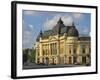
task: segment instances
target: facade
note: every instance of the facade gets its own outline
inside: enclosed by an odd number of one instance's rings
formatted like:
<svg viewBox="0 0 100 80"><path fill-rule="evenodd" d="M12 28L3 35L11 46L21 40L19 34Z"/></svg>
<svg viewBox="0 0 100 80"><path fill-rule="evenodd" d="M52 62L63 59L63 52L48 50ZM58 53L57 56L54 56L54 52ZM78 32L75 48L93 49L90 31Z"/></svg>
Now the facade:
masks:
<svg viewBox="0 0 100 80"><path fill-rule="evenodd" d="M48 64L75 64L86 65L90 65L91 61L91 56L90 58L91 52L91 41L89 36L87 37L81 37L80 38L79 33L74 24L73 22L72 25L73 26L65 26L63 22L60 17L56 25L56 26L53 27L52 30L45 31L43 32L41 31L37 38L36 45L36 57L35 61L38 65L39 63Z"/></svg>

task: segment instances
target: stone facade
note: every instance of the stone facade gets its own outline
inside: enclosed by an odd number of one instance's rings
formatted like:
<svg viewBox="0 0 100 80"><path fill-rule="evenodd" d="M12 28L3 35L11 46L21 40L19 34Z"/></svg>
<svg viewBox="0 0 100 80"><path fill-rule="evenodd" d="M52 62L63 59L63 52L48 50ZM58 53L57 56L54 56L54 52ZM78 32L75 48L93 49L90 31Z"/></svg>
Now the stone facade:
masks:
<svg viewBox="0 0 100 80"><path fill-rule="evenodd" d="M36 46L36 57L35 62L39 64L39 63L50 64L77 64L86 65L90 65L91 61L90 52L91 54L91 46L90 48L91 44L90 37L79 37L79 35L78 31L75 26L73 22L72 25L73 26L66 26L64 25L62 20L60 19L62 18L60 18L56 26L51 30L44 32L40 32L40 33L37 39Z"/></svg>

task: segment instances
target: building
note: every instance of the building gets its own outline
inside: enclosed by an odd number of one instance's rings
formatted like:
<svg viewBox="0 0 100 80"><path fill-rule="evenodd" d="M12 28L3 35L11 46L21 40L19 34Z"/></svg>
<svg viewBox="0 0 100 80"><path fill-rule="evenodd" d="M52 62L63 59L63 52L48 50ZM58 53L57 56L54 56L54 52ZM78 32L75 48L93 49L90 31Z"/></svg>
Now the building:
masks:
<svg viewBox="0 0 100 80"><path fill-rule="evenodd" d="M91 49L91 41L89 36L87 37L81 37L80 38L79 33L74 24L74 23L73 21L72 26L66 26L64 25L62 20L60 19L62 18L60 18L57 23L56 26L53 27L52 30L44 31L43 33L42 30L37 38L36 45L36 61L35 61L36 63L53 64L75 64L86 65L90 65L91 61L90 57Z"/></svg>

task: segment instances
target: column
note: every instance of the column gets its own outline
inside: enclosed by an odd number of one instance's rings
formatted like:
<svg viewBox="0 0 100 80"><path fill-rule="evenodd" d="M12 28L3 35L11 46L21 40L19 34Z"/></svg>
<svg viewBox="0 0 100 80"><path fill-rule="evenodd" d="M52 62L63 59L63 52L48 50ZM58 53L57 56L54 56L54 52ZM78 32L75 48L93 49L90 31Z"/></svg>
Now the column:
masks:
<svg viewBox="0 0 100 80"><path fill-rule="evenodd" d="M59 64L59 60L60 54L60 43L58 39L57 46L57 57L56 61L57 59L56 63Z"/></svg>
<svg viewBox="0 0 100 80"><path fill-rule="evenodd" d="M66 63L66 40L64 40L64 63Z"/></svg>
<svg viewBox="0 0 100 80"><path fill-rule="evenodd" d="M73 45L71 45L71 62L73 65Z"/></svg>
<svg viewBox="0 0 100 80"><path fill-rule="evenodd" d="M42 43L39 44L40 48L39 52L40 56L40 63L42 63Z"/></svg>
<svg viewBox="0 0 100 80"><path fill-rule="evenodd" d="M37 63L37 61L38 55L37 57L38 53L38 50L36 46L36 52L35 59L35 63Z"/></svg>

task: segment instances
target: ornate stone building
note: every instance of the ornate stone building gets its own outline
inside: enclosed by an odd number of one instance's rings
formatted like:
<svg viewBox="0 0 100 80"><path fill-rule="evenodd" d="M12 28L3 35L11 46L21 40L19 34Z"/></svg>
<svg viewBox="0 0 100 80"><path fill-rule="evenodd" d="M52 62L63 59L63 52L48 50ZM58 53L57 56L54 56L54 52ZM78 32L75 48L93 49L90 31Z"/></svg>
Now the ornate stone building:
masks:
<svg viewBox="0 0 100 80"><path fill-rule="evenodd" d="M74 24L73 22L72 25L73 26L65 26L63 22L60 17L56 25L56 26L53 27L52 30L44 31L43 33L42 30L37 38L36 45L36 58L35 62L37 63L52 64L77 64L86 65L90 65L91 61L90 57L91 51L91 41L89 36L85 37L79 37L79 33Z"/></svg>

